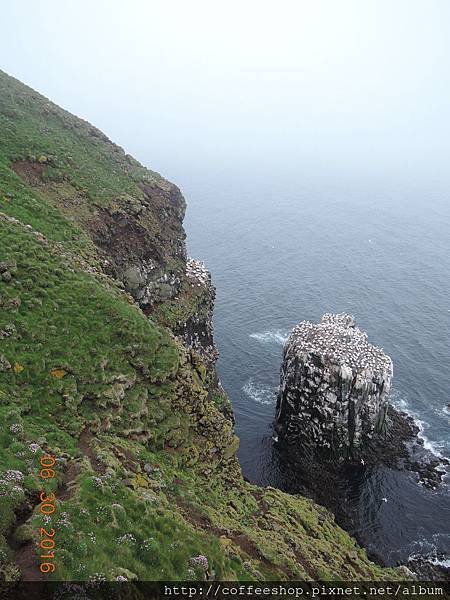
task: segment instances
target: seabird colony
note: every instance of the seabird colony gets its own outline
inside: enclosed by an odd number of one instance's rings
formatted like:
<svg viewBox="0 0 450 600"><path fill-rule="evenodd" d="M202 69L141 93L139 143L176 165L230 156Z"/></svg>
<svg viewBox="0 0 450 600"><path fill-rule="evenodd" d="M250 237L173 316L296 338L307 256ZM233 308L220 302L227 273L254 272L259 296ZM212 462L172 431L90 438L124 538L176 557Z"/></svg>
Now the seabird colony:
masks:
<svg viewBox="0 0 450 600"><path fill-rule="evenodd" d="M303 321L293 329L284 349L276 416L277 430L281 446L290 448L290 452L302 452L305 447L312 449L320 455L337 456L341 459L357 457L375 432L380 432L385 429L389 392L393 369L391 360L382 349L370 344L367 335L355 326L354 318L347 314L332 314L326 313L318 324Z"/></svg>
<svg viewBox="0 0 450 600"><path fill-rule="evenodd" d="M384 352L382 348L377 347L369 343L367 334L355 326L354 317L345 313L337 314L326 313L317 325L307 321L302 321L294 328L286 345L288 347L295 348L297 355L313 354L321 358L325 363L336 364L349 367L356 372L366 371L378 375L392 371L392 361Z"/></svg>
<svg viewBox="0 0 450 600"><path fill-rule="evenodd" d="M202 288L198 291L201 297L201 304L202 308L200 311L196 310L189 320L181 324L181 336L188 347L194 350L204 358L207 362L214 363L218 357L218 351L214 343L213 334L213 326L212 319L215 294L215 290L213 286L210 273L203 262L189 257L186 263L186 275L192 288Z"/></svg>
<svg viewBox="0 0 450 600"><path fill-rule="evenodd" d="M211 282L211 278L210 274L203 261L197 260L192 258L188 258L186 265L186 275L189 279L194 280L193 284L199 286L208 286Z"/></svg>

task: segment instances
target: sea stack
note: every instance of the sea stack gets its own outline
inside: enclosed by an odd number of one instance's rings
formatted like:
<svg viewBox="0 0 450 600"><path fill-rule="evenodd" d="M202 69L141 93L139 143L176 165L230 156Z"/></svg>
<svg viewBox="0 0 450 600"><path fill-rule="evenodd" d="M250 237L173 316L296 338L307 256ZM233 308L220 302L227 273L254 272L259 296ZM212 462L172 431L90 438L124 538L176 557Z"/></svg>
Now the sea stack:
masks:
<svg viewBox="0 0 450 600"><path fill-rule="evenodd" d="M338 461L361 459L374 436L382 432L386 426L388 399L393 371L392 360L381 349L370 344L366 333L357 328L353 317L346 314L332 314L326 313L319 324L303 321L294 328L284 347L280 386L277 406L276 425L280 447L298 454L319 459Z"/></svg>

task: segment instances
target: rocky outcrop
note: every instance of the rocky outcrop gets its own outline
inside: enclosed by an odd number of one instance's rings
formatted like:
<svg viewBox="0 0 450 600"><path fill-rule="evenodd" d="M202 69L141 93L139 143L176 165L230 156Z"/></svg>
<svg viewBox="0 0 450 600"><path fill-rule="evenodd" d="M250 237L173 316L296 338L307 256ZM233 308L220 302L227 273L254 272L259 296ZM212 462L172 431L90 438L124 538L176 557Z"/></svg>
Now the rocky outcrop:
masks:
<svg viewBox="0 0 450 600"><path fill-rule="evenodd" d="M283 360L277 410L276 423L280 445L294 446L297 452L304 452L318 457L338 459L357 458L374 435L382 431L385 426L389 392L393 370L392 361L382 350L370 344L366 334L356 327L353 317L345 314L325 314L319 325L304 321L294 328L285 346Z"/></svg>
<svg viewBox="0 0 450 600"><path fill-rule="evenodd" d="M175 296L179 289L184 272L186 258L185 235L182 223L185 211L185 201L179 189L174 185L165 181L152 184L142 184L143 196L139 200L130 196L124 196L107 208L100 210L96 217L89 225L95 243L104 257L104 270L114 278L122 281L126 289L143 308L165 301Z"/></svg>
<svg viewBox="0 0 450 600"><path fill-rule="evenodd" d="M86 195L74 188L67 182L55 182L45 179L44 163L40 162L34 157L13 163L12 168L27 184L40 193L49 194L72 220L80 223L89 234L96 248L99 263L106 274L123 283L124 287L144 309L174 297L178 291L184 274L186 261L185 233L182 225L186 206L186 202L178 187L158 176L152 181L141 181L134 194L124 193L113 198L105 205L100 206L94 211L85 209Z"/></svg>
<svg viewBox="0 0 450 600"><path fill-rule="evenodd" d="M214 341L213 332L213 318L214 304L216 292L211 279L211 275L202 261L189 258L186 267L186 273L187 283L191 291L197 298L195 311L187 318L185 322L179 324L175 332L189 348L200 355L204 359L207 364L212 365L216 362L219 354Z"/></svg>
<svg viewBox="0 0 450 600"><path fill-rule="evenodd" d="M418 580L425 581L443 581L447 582L450 581L450 561L446 556L442 555L443 556L412 556L408 562L408 567L415 575Z"/></svg>

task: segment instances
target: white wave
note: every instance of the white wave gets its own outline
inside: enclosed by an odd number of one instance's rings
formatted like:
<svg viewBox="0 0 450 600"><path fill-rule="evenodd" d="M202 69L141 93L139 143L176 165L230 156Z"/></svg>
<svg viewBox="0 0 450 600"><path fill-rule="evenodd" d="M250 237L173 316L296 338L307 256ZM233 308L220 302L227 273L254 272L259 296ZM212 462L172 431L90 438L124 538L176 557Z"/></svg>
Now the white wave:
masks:
<svg viewBox="0 0 450 600"><path fill-rule="evenodd" d="M403 396L401 394L397 389L393 389L391 393L390 399L393 405L398 409L406 412L412 416L410 409L410 405L408 400Z"/></svg>
<svg viewBox="0 0 450 600"><path fill-rule="evenodd" d="M430 539L424 538L414 541L410 546L410 551L408 560L417 560L421 561L424 560L433 565L445 568L450 568L450 558L448 552L443 548L448 548L448 542L450 538L450 534L448 533L438 532L433 534Z"/></svg>
<svg viewBox="0 0 450 600"><path fill-rule="evenodd" d="M402 398L398 398L400 399L393 399L394 401L395 406L401 410L405 411L405 412L409 410L409 405L408 401Z"/></svg>
<svg viewBox="0 0 450 600"><path fill-rule="evenodd" d="M408 400L394 392L391 399L394 406L400 410L403 411L413 418L414 422L419 430L417 435L423 442L423 447L442 460L444 457L441 451L446 448L447 444L446 440L433 441L428 438L425 432L431 426L427 422L421 419L418 414L411 409Z"/></svg>
<svg viewBox="0 0 450 600"><path fill-rule="evenodd" d="M434 565L443 567L448 568L450 569L450 558L442 559L436 558L428 559L428 561Z"/></svg>
<svg viewBox="0 0 450 600"><path fill-rule="evenodd" d="M410 413L413 418L415 423L419 429L418 436L423 442L423 446L428 450L434 454L439 458L443 459L444 457L441 451L446 446L446 442L444 440L438 441L432 441L426 436L425 431L429 428L429 424L417 417L417 415Z"/></svg>
<svg viewBox="0 0 450 600"><path fill-rule="evenodd" d="M424 560L433 565L440 567L446 568L450 568L450 558L447 556L436 556L436 548L433 548L433 543L427 542L418 542L416 545L420 548L419 552L411 553L407 560ZM434 549L432 549L430 552L430 547ZM420 550L426 550L424 552Z"/></svg>
<svg viewBox="0 0 450 600"><path fill-rule="evenodd" d="M278 329L276 330L271 330L263 332L258 332L250 334L249 337L255 339L259 342L263 344L273 344L284 345L287 340L289 336L289 332L285 330Z"/></svg>
<svg viewBox="0 0 450 600"><path fill-rule="evenodd" d="M278 388L254 381L253 379L249 379L242 388L245 394L254 401L260 404L265 405L272 405L276 403L276 399Z"/></svg>

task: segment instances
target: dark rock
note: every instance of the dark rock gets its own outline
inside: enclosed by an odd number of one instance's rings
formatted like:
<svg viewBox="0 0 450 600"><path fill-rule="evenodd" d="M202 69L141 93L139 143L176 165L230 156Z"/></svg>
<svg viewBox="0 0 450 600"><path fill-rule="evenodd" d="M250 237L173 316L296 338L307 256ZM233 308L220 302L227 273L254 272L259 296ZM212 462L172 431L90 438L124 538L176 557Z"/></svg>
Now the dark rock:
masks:
<svg viewBox="0 0 450 600"><path fill-rule="evenodd" d="M174 297L179 289L181 280L184 275L186 259L185 234L182 224L186 204L180 190L172 184L163 181L159 184L141 183L143 197L138 199L125 195L117 199L114 205L99 210L95 218L90 221L89 228L94 242L103 255L103 267L106 273L123 283L126 289L142 307L151 309L154 305Z"/></svg>
<svg viewBox="0 0 450 600"><path fill-rule="evenodd" d="M413 557L408 562L408 568L414 572L417 578L422 581L443 581L447 582L450 581L450 564L448 558L436 556L434 557Z"/></svg>
<svg viewBox="0 0 450 600"><path fill-rule="evenodd" d="M346 315L325 315L320 325L303 322L295 328L285 346L277 408L276 425L278 434L277 449L284 463L291 465L293 480L298 479L298 473L302 473L303 486L307 488L315 470L319 468L330 472L330 480L336 483L346 470L383 464L391 468L417 472L423 484L433 488L440 483L450 461L436 456L426 449L418 435L420 431L411 416L397 410L387 402L393 368L391 360L383 351L368 344L367 336L354 326L353 318Z"/></svg>
<svg viewBox="0 0 450 600"><path fill-rule="evenodd" d="M303 321L292 332L285 346L284 351L276 420L280 446L288 444L323 458L341 460L359 458L364 452L364 448L375 434L382 432L386 425L387 400L393 371L391 359L381 350L368 343L367 335L357 328L351 316L326 314L318 326Z"/></svg>

